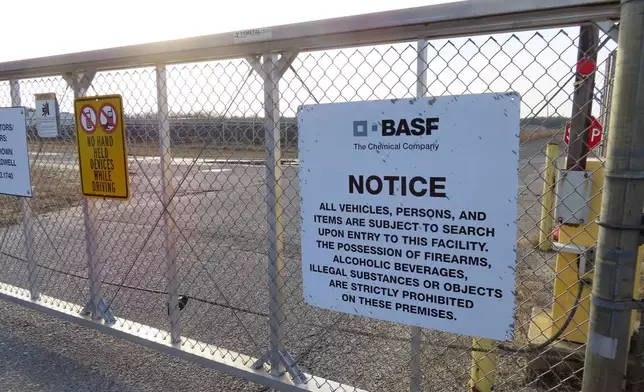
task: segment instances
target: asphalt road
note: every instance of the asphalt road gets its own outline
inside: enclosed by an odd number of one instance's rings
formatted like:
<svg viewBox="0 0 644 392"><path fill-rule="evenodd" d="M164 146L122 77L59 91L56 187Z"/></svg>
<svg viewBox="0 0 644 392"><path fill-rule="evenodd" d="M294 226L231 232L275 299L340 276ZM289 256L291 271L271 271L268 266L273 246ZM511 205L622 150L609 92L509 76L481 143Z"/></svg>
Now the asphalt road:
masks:
<svg viewBox="0 0 644 392"><path fill-rule="evenodd" d="M193 166L177 161L173 167L176 190L177 264L180 293L193 297L182 312L182 335L211 345L202 349L225 348L216 353L227 355L226 349L257 357L266 352L268 339L268 297L265 289L267 279L264 168L239 162L224 163L209 161L198 162ZM265 388L59 320L0 301L0 391L261 391ZM382 391L407 391L409 376L409 327L316 309L303 303L299 259L299 209L297 166L284 167L284 185L285 331L284 343L304 371L361 388ZM119 317L167 330L166 285L158 161L148 158L130 163L134 198L126 203L97 201L95 226L100 248L104 296ZM40 287L45 294L81 305L88 299L82 208L78 207L38 216L36 228L37 258L41 266ZM467 337L424 330L423 381L426 390L462 391L469 377L470 354L467 348L472 342ZM541 190L540 172L544 162L544 139L525 143L521 149L519 238L531 237L541 207L534 203ZM26 288L27 282L22 231L17 225L1 230L4 256L0 256L3 281ZM534 386L526 387L521 372L525 362L513 355L499 361L497 391L541 391ZM547 258L520 248L518 265L539 278L545 293L524 306L547 305L548 283L552 278L545 269ZM40 156L41 164L56 168L73 168L75 158L72 151Z"/></svg>

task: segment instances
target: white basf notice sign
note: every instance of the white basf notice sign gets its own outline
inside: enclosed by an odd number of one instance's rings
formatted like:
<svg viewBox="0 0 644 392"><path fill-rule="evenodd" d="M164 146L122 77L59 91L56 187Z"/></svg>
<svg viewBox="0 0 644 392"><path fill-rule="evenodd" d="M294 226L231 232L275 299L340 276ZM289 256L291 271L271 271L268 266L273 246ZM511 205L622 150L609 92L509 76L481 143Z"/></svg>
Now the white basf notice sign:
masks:
<svg viewBox="0 0 644 392"><path fill-rule="evenodd" d="M32 197L27 142L26 116L24 108L16 107L9 108L0 108L0 194L28 197Z"/></svg>
<svg viewBox="0 0 644 392"><path fill-rule="evenodd" d="M304 297L306 302L318 307L421 327L497 340L512 340L514 320L520 106L520 96L515 93L505 93L311 105L304 105L298 115L300 172L302 258Z"/></svg>

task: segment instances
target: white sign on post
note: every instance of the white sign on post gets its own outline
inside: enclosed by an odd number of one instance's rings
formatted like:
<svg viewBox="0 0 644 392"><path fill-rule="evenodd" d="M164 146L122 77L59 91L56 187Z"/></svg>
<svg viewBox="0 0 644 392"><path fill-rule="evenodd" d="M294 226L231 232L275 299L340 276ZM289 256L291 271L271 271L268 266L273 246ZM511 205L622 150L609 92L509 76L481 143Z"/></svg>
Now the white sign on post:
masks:
<svg viewBox="0 0 644 392"><path fill-rule="evenodd" d="M53 93L47 93L45 94L36 94L35 97L36 106L34 115L38 136L44 138L54 138L58 137L59 131L59 115L56 95Z"/></svg>
<svg viewBox="0 0 644 392"><path fill-rule="evenodd" d="M0 108L0 194L28 197L32 197L27 142L27 134L25 109L20 107L11 107L9 108Z"/></svg>
<svg viewBox="0 0 644 392"><path fill-rule="evenodd" d="M505 93L331 104L305 105L298 115L300 172L302 259L304 295L306 303L327 309L438 330L498 340L512 340L514 317L520 105L520 96L515 93Z"/></svg>

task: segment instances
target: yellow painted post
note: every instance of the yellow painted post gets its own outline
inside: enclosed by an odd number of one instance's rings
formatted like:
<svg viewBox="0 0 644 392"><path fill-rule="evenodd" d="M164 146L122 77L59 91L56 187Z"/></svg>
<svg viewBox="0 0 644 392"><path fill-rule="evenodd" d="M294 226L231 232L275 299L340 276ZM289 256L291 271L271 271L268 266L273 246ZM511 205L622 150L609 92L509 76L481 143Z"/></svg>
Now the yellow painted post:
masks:
<svg viewBox="0 0 644 392"><path fill-rule="evenodd" d="M494 372L496 360L496 354L489 352L494 349L495 345L493 341L488 339L483 339L473 338L472 343L472 360L470 382L470 392L489 392L493 391L494 385Z"/></svg>
<svg viewBox="0 0 644 392"><path fill-rule="evenodd" d="M598 226L595 222L598 216L601 206L602 192L604 177L604 166L603 161L593 158L587 158L586 169L590 174L588 186L591 188L589 193L591 196L588 202L590 209L587 222L577 226L562 224L559 235L559 242L565 245L584 248L595 246L597 240ZM552 334L562 328L574 305L580 276L579 265L579 258L577 254L561 250L557 255L555 266L556 277L554 283L554 290L552 312ZM561 339L581 344L587 343L588 323L590 304L589 296L592 288L589 284L583 287L581 301L571 321L562 335ZM586 279L593 280L593 272L582 275ZM587 265L586 270L591 268Z"/></svg>
<svg viewBox="0 0 644 392"><path fill-rule="evenodd" d="M555 265L556 278L554 279L553 302L551 310L545 313L535 313L529 334L530 341L536 344L543 338L549 338L561 328L567 319L574 305L580 276L578 255L561 249L557 254ZM595 222L601 209L602 191L604 184L604 164L602 159L588 158L586 166L586 170L591 173L590 182L590 199L588 203L590 210L588 222L578 226L561 225L558 242L562 244L585 248L595 246L597 242L598 226ZM584 285L581 299L573 318L559 339L580 344L587 343L591 285ZM587 272L593 266L586 266L586 272L582 277L593 282L594 278L593 272ZM640 287L639 280L635 278L634 287L634 292L638 292ZM644 258L644 245L638 252L640 259ZM637 311L633 311L633 320L637 320ZM641 263L636 266L638 274L641 267ZM638 324L633 322L633 332Z"/></svg>
<svg viewBox="0 0 644 392"><path fill-rule="evenodd" d="M555 197L556 170L557 166L556 160L559 154L559 147L557 143L547 143L545 163L545 176L543 184L542 199L542 205L540 225L539 249L542 251L552 251L552 243L551 236L553 229L553 224L554 220L553 213Z"/></svg>

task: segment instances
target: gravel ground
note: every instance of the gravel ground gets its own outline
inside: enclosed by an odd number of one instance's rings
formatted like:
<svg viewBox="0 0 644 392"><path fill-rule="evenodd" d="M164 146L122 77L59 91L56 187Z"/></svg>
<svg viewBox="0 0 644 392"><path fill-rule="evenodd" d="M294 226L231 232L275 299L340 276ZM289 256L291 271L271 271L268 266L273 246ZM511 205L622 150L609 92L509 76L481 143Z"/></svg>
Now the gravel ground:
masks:
<svg viewBox="0 0 644 392"><path fill-rule="evenodd" d="M186 175L177 198L177 244L180 293L192 297L182 315L181 335L256 357L267 351L268 332L267 323L265 216L264 176L262 167L201 162L197 167L174 165L176 185ZM119 340L0 301L0 365L0 391L262 391L266 388ZM283 342L306 372L369 390L393 392L409 390L409 327L326 311L303 304L299 256L297 167L284 169L285 338ZM104 266L102 271L104 296L119 317L167 330L163 241L158 194L160 181L157 163L145 161L131 165L134 198L128 203L98 202L97 232ZM81 305L88 299L82 209L75 207L39 216L36 232L37 258L41 268L39 285L45 294ZM534 226L540 211L537 196L541 191L544 140L534 140L522 145L518 266L520 306L518 312L517 337L524 335L532 306L548 306L552 290L551 255L533 251L527 242L535 235ZM469 376L471 338L424 329L423 380L425 390L463 391ZM0 258L3 281L27 288L22 231L18 226L8 226ZM527 386L522 374L526 359L517 355L500 358L497 373L497 391L542 391L535 385ZM52 157L52 169L58 158Z"/></svg>
<svg viewBox="0 0 644 392"><path fill-rule="evenodd" d="M267 391L264 387L236 379L228 375L130 343L99 333L95 331L8 303L0 301L0 390L8 392L30 392L34 391L53 392L72 392L91 391L95 392L176 391L245 391L252 392Z"/></svg>

